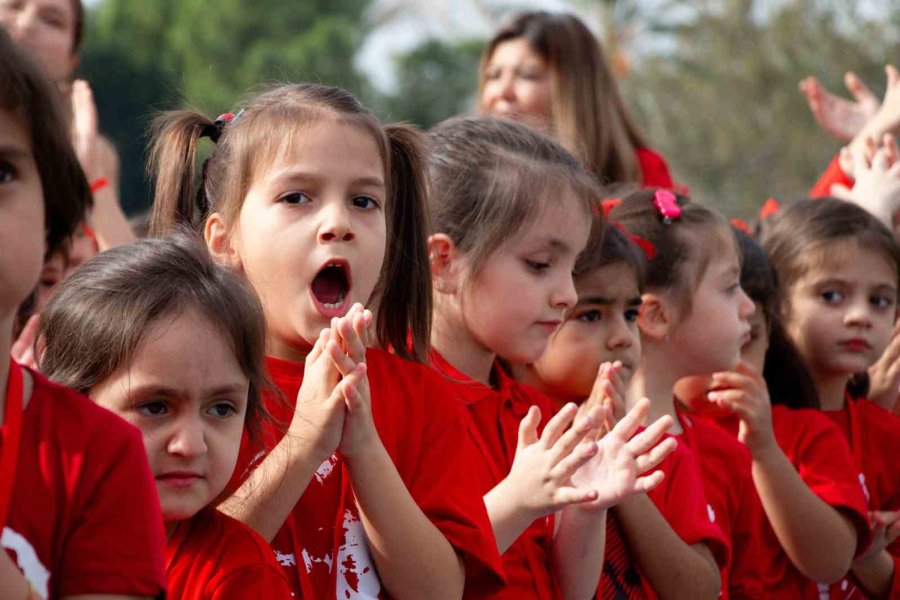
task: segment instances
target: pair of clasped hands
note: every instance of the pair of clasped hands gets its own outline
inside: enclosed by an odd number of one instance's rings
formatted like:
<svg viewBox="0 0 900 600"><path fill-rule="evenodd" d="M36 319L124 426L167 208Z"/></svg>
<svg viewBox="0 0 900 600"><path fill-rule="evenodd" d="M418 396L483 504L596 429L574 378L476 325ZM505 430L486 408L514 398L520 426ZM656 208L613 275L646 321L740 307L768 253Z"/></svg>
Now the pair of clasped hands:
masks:
<svg viewBox="0 0 900 600"><path fill-rule="evenodd" d="M372 334L373 314L358 303L352 306L345 316L332 319L329 327L321 331L305 361L304 381L298 394L296 412L301 415L316 437L317 452L324 461L337 450L345 460L353 460L379 439L373 422L366 359L366 350Z"/></svg>
<svg viewBox="0 0 900 600"><path fill-rule="evenodd" d="M671 416L664 416L638 432L649 412L650 402L644 398L628 412L624 413L624 387L618 372L621 367L619 363L603 363L600 368L590 397L579 407L572 403L564 405L547 423L539 436L538 429L541 419L540 411L535 405L531 407L519 426L517 450L510 473L500 485L506 487L505 494L526 504L536 517L552 513L571 505L588 510L602 511L622 502L634 494L650 491L663 481L664 473L659 471L643 475L656 467L676 448L677 442L671 437L659 442L672 424Z"/></svg>

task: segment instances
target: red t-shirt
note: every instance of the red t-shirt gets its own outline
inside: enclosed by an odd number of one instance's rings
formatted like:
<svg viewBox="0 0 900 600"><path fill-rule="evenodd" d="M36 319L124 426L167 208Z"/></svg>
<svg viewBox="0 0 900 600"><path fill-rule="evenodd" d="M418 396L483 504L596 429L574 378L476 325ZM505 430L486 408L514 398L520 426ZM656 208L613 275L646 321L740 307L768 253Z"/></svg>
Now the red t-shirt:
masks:
<svg viewBox="0 0 900 600"><path fill-rule="evenodd" d="M863 489L848 446L838 430L820 411L809 409L792 409L776 404L772 409L773 431L777 442L806 485L824 502L840 511L853 522L858 536L856 554L860 554L869 545L871 538ZM767 567L763 575L763 586L767 598L819 600L829 594L828 586L814 582L802 574L793 564L783 549L767 517L759 537L763 566ZM736 435L738 420L728 419L719 423Z"/></svg>
<svg viewBox="0 0 900 600"><path fill-rule="evenodd" d="M0 543L43 598L85 594L113 594L157 597L165 587L164 556L164 534L158 498L139 431L78 393L50 382L37 372L29 371L34 382L33 392L23 414L20 444L9 516ZM6 422L0 432L0 449L6 434Z"/></svg>
<svg viewBox="0 0 900 600"><path fill-rule="evenodd" d="M873 511L900 511L900 417L865 399L853 399L848 396L844 409L836 411L823 411L837 426L849 443L855 466L859 470L867 497L869 509ZM900 598L900 583L896 568L900 554L900 541L896 541L888 549L895 562L893 589L896 597ZM834 585L838 588L847 590L851 584L859 585L851 575ZM861 590L856 597L863 598L867 597Z"/></svg>
<svg viewBox="0 0 900 600"><path fill-rule="evenodd" d="M540 431L555 412L552 401L536 390L513 380L497 365L492 372L494 386L490 387L474 380L457 370L434 351L433 359L434 367L452 381L454 395L466 411L466 421L469 434L479 452L478 458L469 465L469 473L482 496L491 490L509 474L517 447L519 423L532 405L539 406L541 413ZM550 569L551 559L550 554L554 525L553 515L536 520L502 555L503 567L509 585L501 590L487 586L484 580L467 581L464 597L515 600L537 599L546 600L560 598L560 591Z"/></svg>
<svg viewBox="0 0 900 600"><path fill-rule="evenodd" d="M382 442L416 504L460 554L465 566L467 580L482 577L498 588L503 582L499 554L480 491L476 487L470 472L473 453L466 431L463 412L450 394L449 384L431 369L376 349L367 351L367 362L374 423ZM385 598L366 540L347 474L337 453L321 465L289 518L271 543L278 562L285 568L289 583L297 594L308 599ZM286 424L292 420L305 365L267 357L267 371L285 398L269 395L264 401L272 414ZM246 467L256 465L283 436L274 428L268 428L263 448L243 446L236 473L243 477Z"/></svg>
<svg viewBox="0 0 900 600"><path fill-rule="evenodd" d="M823 174L810 191L810 196L815 198L831 196L831 186L837 184L841 184L851 189L854 184L854 180L845 174L841 168L839 162L839 158L835 157L829 164Z"/></svg>
<svg viewBox="0 0 900 600"><path fill-rule="evenodd" d="M707 545L720 568L729 564L731 550L729 542L719 525L713 521L714 512L705 495L700 468L694 452L681 437L665 434L663 438L674 437L678 443L675 450L664 459L658 468L665 473L665 477L660 485L648 492L648 496L674 531L686 543L690 545L703 543ZM658 597L648 581L642 581L649 598Z"/></svg>
<svg viewBox="0 0 900 600"><path fill-rule="evenodd" d="M277 562L271 548L262 537L250 528L213 508L206 508L179 526L166 545L167 571L170 597L186 600L230 600L268 598L279 600L292 598L292 594L283 571Z"/></svg>
<svg viewBox="0 0 900 600"><path fill-rule="evenodd" d="M732 561L721 569L722 586L719 598L756 598L761 596L760 579L762 571L757 535L763 519L762 507L757 496L752 478L750 454L746 447L713 423L696 414L686 414L679 410L678 415L684 431L681 440L693 450L699 463L704 492L711 507L714 520L731 544L732 552Z"/></svg>
<svg viewBox="0 0 900 600"><path fill-rule="evenodd" d="M672 189L673 183L668 166L664 158L655 151L649 148L636 148L636 155L642 174L642 187L659 187Z"/></svg>

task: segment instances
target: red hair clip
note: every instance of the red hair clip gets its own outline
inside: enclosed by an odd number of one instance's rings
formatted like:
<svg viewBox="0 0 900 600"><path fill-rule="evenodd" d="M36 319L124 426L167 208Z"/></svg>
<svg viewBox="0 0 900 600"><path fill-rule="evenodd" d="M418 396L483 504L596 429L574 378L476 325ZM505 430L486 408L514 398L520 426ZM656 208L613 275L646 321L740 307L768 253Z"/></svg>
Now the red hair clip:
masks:
<svg viewBox="0 0 900 600"><path fill-rule="evenodd" d="M621 199L617 198L608 198L601 200L600 205L602 208L603 213L606 218L608 218L612 210L617 206L621 204Z"/></svg>
<svg viewBox="0 0 900 600"><path fill-rule="evenodd" d="M662 217L665 224L671 224L673 220L679 218L682 213L682 209L677 203L676 196L670 190L660 189L654 193L654 205Z"/></svg>
<svg viewBox="0 0 900 600"><path fill-rule="evenodd" d="M739 230L748 235L752 235L750 228L748 224L745 220L738 218L734 218L730 220L730 224L735 228Z"/></svg>
<svg viewBox="0 0 900 600"><path fill-rule="evenodd" d="M773 198L769 198L763 205L760 210L759 215L760 219L763 220L780 211L780 205L778 201Z"/></svg>
<svg viewBox="0 0 900 600"><path fill-rule="evenodd" d="M632 242L640 248L647 256L648 260L652 260L655 255L656 249L654 244L648 240L635 235L628 231L624 226L617 222L612 224L620 231L632 240Z"/></svg>

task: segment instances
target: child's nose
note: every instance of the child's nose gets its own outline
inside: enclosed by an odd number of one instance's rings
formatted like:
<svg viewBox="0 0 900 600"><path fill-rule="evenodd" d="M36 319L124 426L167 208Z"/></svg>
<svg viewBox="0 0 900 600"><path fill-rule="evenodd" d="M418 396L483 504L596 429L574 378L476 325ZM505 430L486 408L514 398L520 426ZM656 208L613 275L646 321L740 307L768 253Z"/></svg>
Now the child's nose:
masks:
<svg viewBox="0 0 900 600"><path fill-rule="evenodd" d="M558 284L554 289L551 298L551 304L555 307L564 309L568 309L576 304L578 297L573 278L569 275L562 277Z"/></svg>
<svg viewBox="0 0 900 600"><path fill-rule="evenodd" d="M753 300L749 298L745 291L741 287L740 291L741 299L740 309L739 313L742 319L747 319L754 314L756 310L756 306Z"/></svg>
<svg viewBox="0 0 900 600"><path fill-rule="evenodd" d="M208 451L205 436L205 429L201 415L184 415L174 423L174 429L170 438L167 449L170 454L186 457L193 457L203 455Z"/></svg>
<svg viewBox="0 0 900 600"><path fill-rule="evenodd" d="M319 230L318 237L320 242L347 241L353 240L355 236L350 215L349 210L345 203L336 201L327 206L322 209L322 219Z"/></svg>
<svg viewBox="0 0 900 600"><path fill-rule="evenodd" d="M607 339L607 347L610 349L625 349L630 348L633 344L633 338L627 322L623 319L612 319L609 325L609 336Z"/></svg>
<svg viewBox="0 0 900 600"><path fill-rule="evenodd" d="M872 321L871 307L867 298L861 298L855 300L849 304L844 320L845 324L852 327L871 327Z"/></svg>

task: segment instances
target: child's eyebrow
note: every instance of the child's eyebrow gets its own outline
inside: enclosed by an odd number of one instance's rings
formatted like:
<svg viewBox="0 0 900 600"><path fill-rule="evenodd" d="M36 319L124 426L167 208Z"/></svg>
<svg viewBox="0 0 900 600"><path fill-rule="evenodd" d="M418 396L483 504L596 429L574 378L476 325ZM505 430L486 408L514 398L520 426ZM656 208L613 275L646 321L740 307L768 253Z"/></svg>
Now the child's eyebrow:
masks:
<svg viewBox="0 0 900 600"><path fill-rule="evenodd" d="M602 296L589 296L584 298L580 298L578 301L578 305L585 304L610 305L615 301L610 298Z"/></svg>
<svg viewBox="0 0 900 600"><path fill-rule="evenodd" d="M301 171L285 171L274 175L273 180L279 183L295 182L321 183L326 178L319 175L309 173ZM376 176L360 176L352 180L351 183L358 186L367 186L384 188L385 184L383 178Z"/></svg>
<svg viewBox="0 0 900 600"><path fill-rule="evenodd" d="M8 160L22 160L30 157L30 152L22 146L16 145L0 145L0 156Z"/></svg>
<svg viewBox="0 0 900 600"><path fill-rule="evenodd" d="M568 243L561 239L553 236L548 236L539 241L542 246L548 247L551 249L563 252L570 250L570 247Z"/></svg>
<svg viewBox="0 0 900 600"><path fill-rule="evenodd" d="M628 300L628 306L638 306L642 305L642 298L639 296Z"/></svg>
<svg viewBox="0 0 900 600"><path fill-rule="evenodd" d="M138 399L150 397L159 397L169 399L179 398L183 396L183 391L162 385L152 384L134 386L129 391L129 395L134 399ZM201 398L205 398L234 395L243 392L246 386L239 383L213 387L203 390Z"/></svg>

